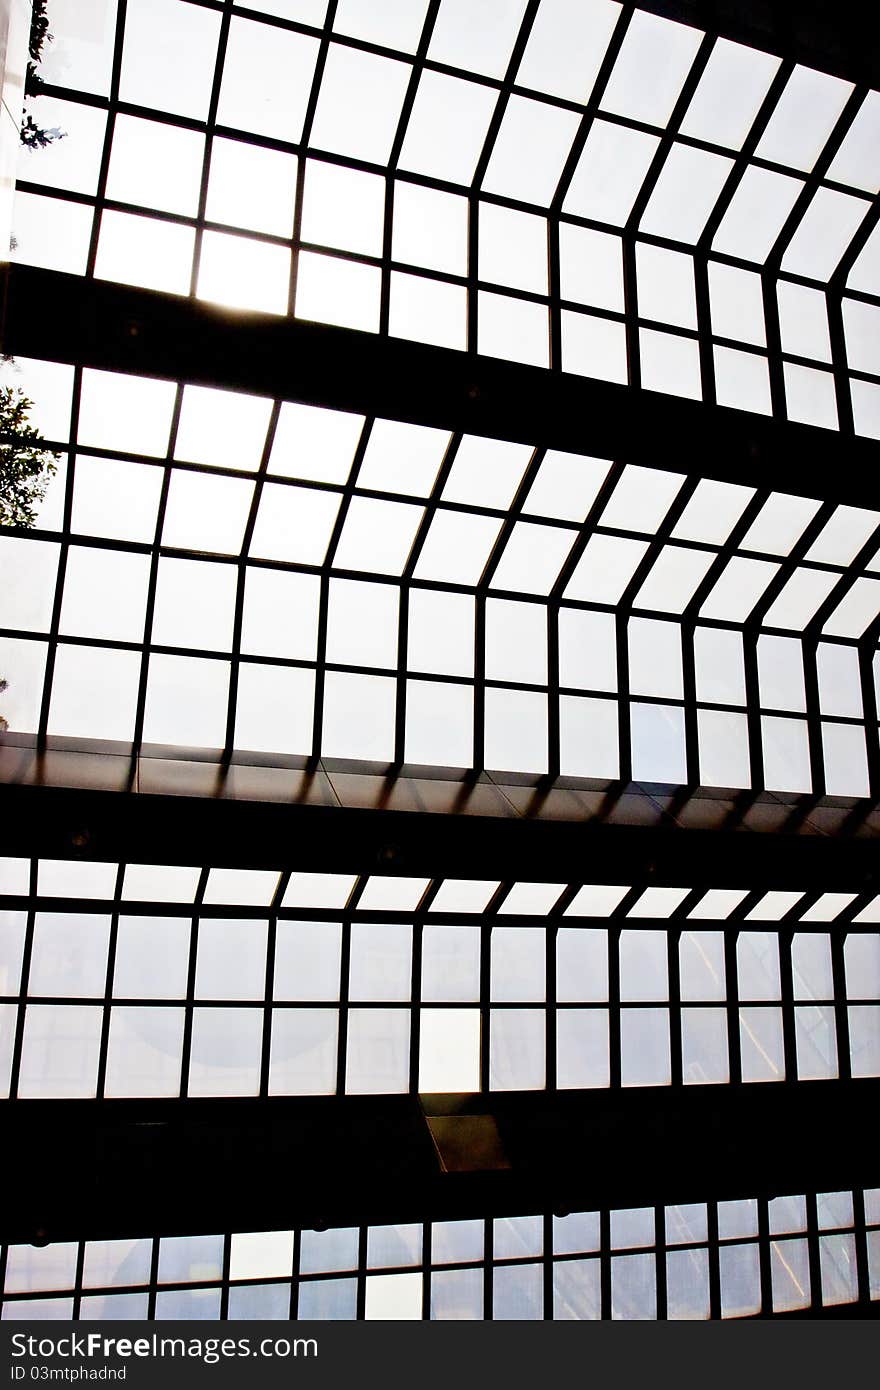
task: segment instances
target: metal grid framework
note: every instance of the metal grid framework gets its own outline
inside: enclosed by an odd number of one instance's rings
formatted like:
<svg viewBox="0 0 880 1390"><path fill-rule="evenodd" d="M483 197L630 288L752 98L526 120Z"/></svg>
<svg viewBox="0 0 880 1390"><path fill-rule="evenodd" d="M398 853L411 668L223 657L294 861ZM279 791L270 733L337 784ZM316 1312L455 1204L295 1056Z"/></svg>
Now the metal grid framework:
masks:
<svg viewBox="0 0 880 1390"><path fill-rule="evenodd" d="M880 1188L661 1207L406 1225L66 1243L44 1247L2 1247L5 1280L2 1319L378 1319L680 1319L733 1318L869 1304L880 1296Z"/></svg>
<svg viewBox="0 0 880 1390"><path fill-rule="evenodd" d="M210 0L161 0L118 0L116 25L99 38L62 10L43 70L42 121L69 130L69 139L27 161L19 182L15 256L30 263L419 340L692 397L877 438L880 434L878 133L880 97L876 91L625 4L534 0L489 6L479 26L462 0L425 0L391 16L353 1L241 6Z"/></svg>
<svg viewBox="0 0 880 1390"><path fill-rule="evenodd" d="M704 785L875 799L880 788L877 705L880 586L880 512L573 453L216 389L31 360L19 360L16 379L41 403L46 433L66 456L42 509L38 530L0 538L0 652L10 680L6 715L13 730L150 748L198 747L254 756L466 769L603 781Z"/></svg>
<svg viewBox="0 0 880 1390"><path fill-rule="evenodd" d="M64 459L33 533L0 538L0 648L12 747L129 754L194 760L462 777L492 770L527 794L555 779L613 811L630 781L665 808L670 784L746 790L742 801L817 804L859 829L879 794L880 515L809 473L808 496L712 480L712 459L678 472L590 456L589 421L573 452L449 431L417 409L419 425L334 411L173 380L158 354L142 378L30 359L16 368ZM493 6L484 32L463 0L427 0L389 12L348 0L272 0L248 9L225 0L120 0L103 40L59 9L38 116L70 134L27 165L18 184L15 258L26 264L449 348L835 430L852 452L880 436L877 92L629 5L526 0ZM11 1123L32 1097L295 1096L672 1086L772 1082L783 1106L806 1080L880 1076L880 931L871 877L798 893L784 876L749 890L657 887L650 866L619 883L452 880L441 855L434 878L262 871L36 859L0 861L0 918ZM851 1306L875 1312L880 1291L880 1209L876 1189L785 1198L392 1227L144 1239L3 1248L3 1317L734 1317Z"/></svg>
<svg viewBox="0 0 880 1390"><path fill-rule="evenodd" d="M4 1014L8 1095L27 1098L430 1093L846 1079L880 1075L880 902L872 893L807 893L407 878L6 859L3 863Z"/></svg>

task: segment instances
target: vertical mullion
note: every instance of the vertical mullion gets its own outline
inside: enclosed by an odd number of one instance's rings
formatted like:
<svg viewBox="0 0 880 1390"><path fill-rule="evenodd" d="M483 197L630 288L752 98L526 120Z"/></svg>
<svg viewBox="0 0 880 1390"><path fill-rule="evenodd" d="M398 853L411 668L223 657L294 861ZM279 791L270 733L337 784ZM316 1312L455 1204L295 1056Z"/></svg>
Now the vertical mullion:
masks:
<svg viewBox="0 0 880 1390"><path fill-rule="evenodd" d="M608 988L609 1000L608 1004L609 1016L609 1085L612 1090L620 1089L622 1069L621 1046L621 1017L619 952L621 932L620 920L611 919L608 925Z"/></svg>
<svg viewBox="0 0 880 1390"><path fill-rule="evenodd" d="M209 868L203 868L195 896L191 924L190 953L188 967L185 1004L184 1034L182 1048L180 1098L185 1099L189 1094L189 1075L194 1022L195 992L200 915L209 873Z"/></svg>
<svg viewBox="0 0 880 1390"><path fill-rule="evenodd" d="M765 1195L757 1199L759 1264L761 1287L761 1315L766 1316L773 1313L772 1280L772 1268L770 1242L768 1201Z"/></svg>
<svg viewBox="0 0 880 1390"><path fill-rule="evenodd" d="M266 475L275 437L281 406L280 401L276 400L272 407L258 472L254 481L252 498L237 564L237 574L230 661L229 697L224 754L224 763L231 757L234 747L243 622L249 552L257 519Z"/></svg>
<svg viewBox="0 0 880 1390"><path fill-rule="evenodd" d="M667 1252L665 1226L665 1209L663 1205L658 1205L654 1207L655 1231L656 1321L668 1321L667 1272L666 1256Z"/></svg>
<svg viewBox="0 0 880 1390"><path fill-rule="evenodd" d="M46 666L38 725L37 748L39 752L45 748L53 687L54 671L59 640L60 620L72 523L73 492L76 463L83 371L79 364L74 369L71 406L70 430L68 443L63 522L63 535L59 545L55 592L49 630L47 635Z"/></svg>
<svg viewBox="0 0 880 1390"><path fill-rule="evenodd" d="M682 1009L680 979L680 960L679 953L682 930L676 923L670 922L667 931L668 987L668 1006L670 1017L670 1042L671 1086L683 1086L683 1066Z"/></svg>
<svg viewBox="0 0 880 1390"><path fill-rule="evenodd" d="M820 1310L823 1305L820 1262L820 1254L817 1211L817 1198L815 1192L808 1192L805 1197L807 1220L808 1264L810 1275L810 1306L813 1311Z"/></svg>
<svg viewBox="0 0 880 1390"><path fill-rule="evenodd" d="M604 1206L599 1212L600 1226L600 1315L602 1320L610 1320L612 1316L612 1298L611 1255L610 1251L611 1239L610 1209Z"/></svg>
<svg viewBox="0 0 880 1390"><path fill-rule="evenodd" d="M290 1299L288 1314L289 1320L298 1320L299 1307L300 1272L302 1233L302 1228L298 1226L294 1230L294 1237L291 1276Z"/></svg>
<svg viewBox="0 0 880 1390"><path fill-rule="evenodd" d="M707 1204L707 1227L709 1286L709 1315L711 1320L720 1320L722 1315L721 1298L719 1229L717 1202L710 1200Z"/></svg>
<svg viewBox="0 0 880 1390"><path fill-rule="evenodd" d="M105 1091L112 1006L113 986L124 871L125 865L121 862L118 867L111 917L103 1006L103 1012L96 1091L97 1098L102 1100Z"/></svg>
<svg viewBox="0 0 880 1390"><path fill-rule="evenodd" d="M29 878L29 903L26 924L19 989L19 998L13 1047L13 1056L10 1077L9 1097L12 1101L18 1098L18 1093L29 987L29 978L35 928L36 904L38 885L38 861L35 857L30 863Z"/></svg>

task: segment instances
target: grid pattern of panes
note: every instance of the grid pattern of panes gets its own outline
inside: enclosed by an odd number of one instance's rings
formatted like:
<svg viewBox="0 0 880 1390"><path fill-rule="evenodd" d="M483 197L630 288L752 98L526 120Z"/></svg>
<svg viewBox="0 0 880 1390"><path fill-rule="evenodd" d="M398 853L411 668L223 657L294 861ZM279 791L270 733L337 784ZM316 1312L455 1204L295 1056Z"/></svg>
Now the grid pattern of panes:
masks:
<svg viewBox="0 0 880 1390"><path fill-rule="evenodd" d="M3 1246L5 1273L2 1319L129 1320L581 1319L690 1320L740 1317L837 1306L880 1299L880 1188L671 1206L402 1225L62 1243L45 1247Z"/></svg>
<svg viewBox="0 0 880 1390"><path fill-rule="evenodd" d="M78 0L52 0L53 42L40 67L48 92L33 103L39 122L68 132L65 139L22 159L15 213L16 259L50 268L416 339L880 438L880 93L613 0L420 0L391 5L361 0L259 0L246 7L221 0L128 0L89 20Z"/></svg>
<svg viewBox="0 0 880 1390"><path fill-rule="evenodd" d="M238 753L612 780L767 789L861 798L880 793L879 703L880 511L483 437L239 393L24 359L6 371L38 404L38 424L64 455L32 532L0 536L0 667L10 686L1 706L12 730L143 745L213 748Z"/></svg>
<svg viewBox="0 0 880 1390"><path fill-rule="evenodd" d="M799 1081L880 1076L880 900L871 895L483 881L0 859L0 945L3 1094L21 1098L232 1096L428 1093Z"/></svg>

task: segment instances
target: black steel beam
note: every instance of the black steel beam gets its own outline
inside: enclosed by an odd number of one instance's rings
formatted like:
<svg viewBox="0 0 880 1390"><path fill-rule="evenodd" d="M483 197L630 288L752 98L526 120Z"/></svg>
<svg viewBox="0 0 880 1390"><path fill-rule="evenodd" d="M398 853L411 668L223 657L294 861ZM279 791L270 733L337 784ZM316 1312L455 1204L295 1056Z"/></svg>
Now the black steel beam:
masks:
<svg viewBox="0 0 880 1390"><path fill-rule="evenodd" d="M352 330L229 310L195 300L15 264L4 271L3 352L252 392L611 458L874 507L880 442L736 410Z"/></svg>
<svg viewBox="0 0 880 1390"><path fill-rule="evenodd" d="M874 838L732 831L656 826L548 821L313 805L149 795L64 788L7 786L0 789L0 854L147 863L190 864L508 880L686 885L695 889L712 886L862 892L880 887L880 864Z"/></svg>
<svg viewBox="0 0 880 1390"><path fill-rule="evenodd" d="M0 1239L10 1243L326 1225L374 1224L690 1202L875 1185L879 1175L872 1125L880 1100L880 1081L686 1088L673 1094L658 1088L564 1093L524 1092L444 1100L444 1108L494 1116L509 1168L478 1172L443 1172L420 1102L411 1096L248 1100L4 1102L0 1109L8 1188L16 1197L3 1208Z"/></svg>

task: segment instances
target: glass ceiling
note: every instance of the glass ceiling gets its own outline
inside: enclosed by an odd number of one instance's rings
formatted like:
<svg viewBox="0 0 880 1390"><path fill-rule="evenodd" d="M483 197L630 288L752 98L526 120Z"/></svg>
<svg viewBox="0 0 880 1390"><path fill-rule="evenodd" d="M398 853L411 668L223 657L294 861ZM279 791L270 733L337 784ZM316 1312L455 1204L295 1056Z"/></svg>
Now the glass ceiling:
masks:
<svg viewBox="0 0 880 1390"><path fill-rule="evenodd" d="M89 1241L2 1248L6 1272L2 1309L3 1320L151 1320L492 1319L497 1320L702 1319L835 1306L880 1297L880 1188L650 1207L396 1225Z"/></svg>
<svg viewBox="0 0 880 1390"><path fill-rule="evenodd" d="M612 0L446 0L436 9L424 0L268 0L245 7L215 0L127 0L124 26L111 0L50 0L54 40L41 65L48 92L33 103L39 122L66 130L67 138L20 159L13 256L23 262L592 376L880 438L880 93Z"/></svg>
<svg viewBox="0 0 880 1390"><path fill-rule="evenodd" d="M13 731L156 752L198 748L283 763L311 757L339 770L348 762L655 784L687 784L860 798L877 795L880 602L880 512L577 454L204 387L23 359L3 370L38 403L38 425L64 456L33 531L0 536L0 667L9 684L2 709Z"/></svg>
<svg viewBox="0 0 880 1390"><path fill-rule="evenodd" d="M16 1098L273 1096L511 1091L798 1081L880 1076L880 897L868 893L661 887L638 884L507 882L0 858L0 1089Z"/></svg>

